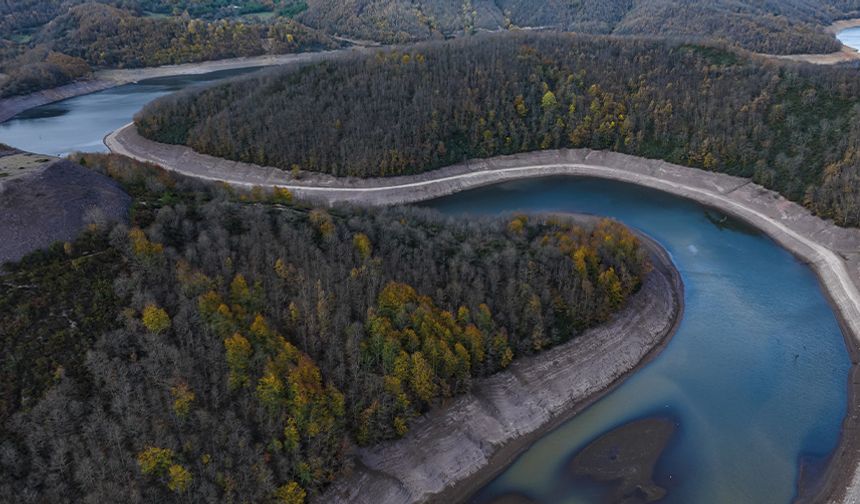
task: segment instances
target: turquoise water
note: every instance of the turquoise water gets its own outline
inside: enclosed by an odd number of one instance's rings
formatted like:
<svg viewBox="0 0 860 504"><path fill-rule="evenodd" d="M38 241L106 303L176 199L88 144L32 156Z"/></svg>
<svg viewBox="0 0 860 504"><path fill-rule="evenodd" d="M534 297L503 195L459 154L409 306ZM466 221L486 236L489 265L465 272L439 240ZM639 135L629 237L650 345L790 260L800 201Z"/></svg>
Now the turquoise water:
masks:
<svg viewBox="0 0 860 504"><path fill-rule="evenodd" d="M612 393L535 444L509 468L470 500L480 504L506 493L517 493L546 504L601 502L598 488L578 484L564 473L564 467L574 454L596 437L630 420L656 415L674 417L679 427L657 467L656 481L670 491L664 503L787 503L794 497L801 462L819 468L836 445L845 411L847 378L850 363L837 322L811 270L761 234L700 205L656 191L610 181L556 177L503 184L457 194L427 204L448 213L495 214L516 211L573 211L612 216L653 236L669 250L685 281L686 310L679 331L662 354Z"/></svg>
<svg viewBox="0 0 860 504"><path fill-rule="evenodd" d="M601 496L593 486L586 488L562 474L564 465L577 450L601 434L631 420L656 414L676 419L679 429L657 467L656 480L671 491L664 503L786 503L793 497L801 464L818 468L836 445L845 408L849 361L838 326L811 271L767 238L688 201L662 193L615 182L567 178L552 178L498 185L469 191L427 204L446 212L493 214L514 211L576 211L612 216L653 236L672 253L686 284L686 312L680 329L663 354L611 394L534 445L503 474L471 499L482 504L503 493L516 491L544 503L598 502ZM57 155L76 150L103 151L102 137L127 122L147 101L178 89L241 73L233 71L199 76L163 78L125 86L34 109L0 125L0 141L28 151Z"/></svg>
<svg viewBox="0 0 860 504"><path fill-rule="evenodd" d="M837 37L843 44L858 50L860 50L860 27L856 27L854 28L850 28L842 31L837 34Z"/></svg>
<svg viewBox="0 0 860 504"><path fill-rule="evenodd" d="M0 125L0 142L25 151L58 156L62 156L74 151L87 152L107 152L102 140L107 134L131 121L134 114L150 101L164 95L190 86L203 84L257 70L252 68L216 72L198 75L178 76L151 79L57 102L25 111Z"/></svg>

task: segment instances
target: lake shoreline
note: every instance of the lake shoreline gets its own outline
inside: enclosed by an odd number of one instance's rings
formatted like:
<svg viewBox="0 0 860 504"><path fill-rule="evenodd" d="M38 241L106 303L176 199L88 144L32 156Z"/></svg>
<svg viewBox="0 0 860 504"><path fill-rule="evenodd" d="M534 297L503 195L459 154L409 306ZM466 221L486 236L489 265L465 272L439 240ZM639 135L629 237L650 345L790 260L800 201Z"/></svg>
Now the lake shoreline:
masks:
<svg viewBox="0 0 860 504"><path fill-rule="evenodd" d="M826 31L835 35L844 30L851 28L860 27L860 18L850 18L837 21L832 24L826 28Z"/></svg>
<svg viewBox="0 0 860 504"><path fill-rule="evenodd" d="M94 93L122 85L115 82L94 78L93 79L81 80L61 86L28 94L0 99L0 124L27 110L63 100Z"/></svg>
<svg viewBox="0 0 860 504"><path fill-rule="evenodd" d="M25 95L11 96L0 100L0 124L27 110L52 103L109 89L144 80L171 76L196 75L229 70L297 64L312 63L347 55L364 50L363 46L332 50L232 58L162 66L124 69L108 69L95 71L91 77L53 88L38 91Z"/></svg>
<svg viewBox="0 0 860 504"><path fill-rule="evenodd" d="M231 58L190 63L128 69L108 69L95 71L91 77L60 86L23 95L18 95L0 99L0 124L29 109L143 80L163 77L185 75L196 75L227 70L284 65L292 63L321 61L334 56L364 50L377 50L395 46L377 45L346 39L344 41L357 44L347 48L324 51L311 51L296 53ZM860 60L860 52L844 45L842 49L834 53L787 55L757 54L761 56L786 61L798 61L816 64L831 65L849 61ZM860 18L837 21L825 28L826 32L834 34L846 29L860 26Z"/></svg>
<svg viewBox="0 0 860 504"><path fill-rule="evenodd" d="M856 431L860 414L858 357L860 342L860 230L843 228L812 215L807 209L746 179L617 153L579 149L535 152L466 162L419 175L378 179L338 179L329 176L306 174L298 181L281 170L225 160L197 153L188 147L160 144L140 137L132 125L128 125L105 137L105 142L112 152L160 165L167 169L206 180L224 182L241 187L287 187L298 197L326 204L351 203L370 205L384 205L417 202L505 181L559 175L596 177L641 185L693 200L744 221L760 230L813 269L841 325L846 347L852 361L847 414L844 419L839 443L823 476L826 485L815 493L815 501L840 502L850 497L860 496L860 444Z"/></svg>
<svg viewBox="0 0 860 504"><path fill-rule="evenodd" d="M831 504L856 504L860 495L860 345L855 341L850 341L851 330L849 322L838 308L838 304L822 280L821 275L815 275L827 301L833 310L843 335L851 363L848 376L846 413L841 426L840 438L836 448L830 456L823 474L817 479L813 488L806 488L799 484L796 496L793 504L816 504L824 502ZM805 259L794 254L798 259L812 267Z"/></svg>
<svg viewBox="0 0 860 504"><path fill-rule="evenodd" d="M683 319L684 307L684 285L679 273L673 263L669 254L659 243L647 236L637 233L653 257L659 258L658 263L668 270L675 293L679 301L678 310L671 326L664 337L641 359L637 365L625 373L605 388L593 394L551 420L536 431L526 434L510 442L497 451L486 465L475 473L434 497L435 502L463 502L506 470L518 457L546 435L555 430L598 401L622 385L626 379L638 372L658 357L671 341Z"/></svg>
<svg viewBox="0 0 860 504"><path fill-rule="evenodd" d="M416 422L404 438L357 450L355 455L356 469L343 475L325 493L313 500L319 502L369 504L384 502L458 502L464 500L503 470L520 454L541 438L608 394L649 363L668 345L683 318L684 298L681 276L667 251L653 239L636 232L648 252L654 268L639 291L607 322L586 331L572 340L536 354L519 358L507 370L476 381L471 391L446 406L430 412ZM505 398L511 394L521 396L524 391L532 404ZM573 216L577 220L597 220L591 216ZM450 446L458 446L460 452L452 453ZM412 474L420 466L420 476Z"/></svg>
<svg viewBox="0 0 860 504"><path fill-rule="evenodd" d="M844 44L842 44L841 50L832 53L779 55L761 54L765 57L788 61L802 62L821 65L832 65L854 61L860 61L860 51ZM829 33L835 36L840 32L850 28L860 27L860 18L854 18L837 21L825 28L825 32Z"/></svg>

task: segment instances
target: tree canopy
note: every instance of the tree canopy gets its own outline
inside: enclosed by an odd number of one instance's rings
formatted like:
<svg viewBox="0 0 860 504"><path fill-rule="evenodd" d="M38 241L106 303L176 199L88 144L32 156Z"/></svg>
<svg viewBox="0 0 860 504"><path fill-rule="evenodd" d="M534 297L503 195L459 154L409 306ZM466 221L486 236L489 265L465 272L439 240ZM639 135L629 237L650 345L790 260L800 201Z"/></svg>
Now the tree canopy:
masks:
<svg viewBox="0 0 860 504"><path fill-rule="evenodd" d="M750 178L843 225L860 225L860 84L853 69L773 63L723 47L648 40L587 37L561 34L506 34L419 45L406 51L387 50L296 70L271 70L201 90L190 90L151 102L135 120L140 134L160 142L186 144L203 153L290 170L294 167L341 176L376 177L419 173L470 159L545 149L580 147L612 150Z"/></svg>
<svg viewBox="0 0 860 504"><path fill-rule="evenodd" d="M821 53L839 51L840 43L824 27L835 20L860 16L860 0L651 0L635 2L630 0L531 1L527 0L248 0L8 0L0 3L0 69L9 76L0 80L0 96L29 93L71 82L89 74L89 67L132 67L191 62L217 58L291 52L326 47L351 39L398 43L471 35L481 31L513 31L521 28L555 30L592 34L658 37L691 41L720 41L753 51L776 54Z"/></svg>
<svg viewBox="0 0 860 504"><path fill-rule="evenodd" d="M414 417L469 389L471 381L506 368L517 358L575 337L617 311L649 272L649 263L635 235L614 221L582 222L559 217L512 216L462 221L417 208L366 210L349 208L315 209L289 202L283 191L242 193L181 178L125 158L93 154L76 158L91 168L116 178L134 198L130 223L91 228L70 246L57 245L9 266L0 283L0 461L0 495L15 495L18 502L67 502L180 501L190 495L199 500L301 503L328 485L341 471L350 448L404 435Z"/></svg>

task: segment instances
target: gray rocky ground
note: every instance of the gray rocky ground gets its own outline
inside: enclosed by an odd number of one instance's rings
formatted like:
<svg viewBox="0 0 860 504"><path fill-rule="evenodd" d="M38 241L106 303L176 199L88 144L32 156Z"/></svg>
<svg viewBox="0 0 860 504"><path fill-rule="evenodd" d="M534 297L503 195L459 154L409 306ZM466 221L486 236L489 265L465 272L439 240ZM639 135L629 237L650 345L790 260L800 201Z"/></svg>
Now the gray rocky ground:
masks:
<svg viewBox="0 0 860 504"><path fill-rule="evenodd" d="M126 220L131 199L114 181L69 161L39 156L43 161L38 164L35 160L18 173L0 178L0 265L6 262L18 260L24 255L37 249L44 248L57 241L72 240L89 223ZM15 166L21 164L25 156L16 151L0 151L0 174L14 170L19 172L18 167L3 167L11 160Z"/></svg>

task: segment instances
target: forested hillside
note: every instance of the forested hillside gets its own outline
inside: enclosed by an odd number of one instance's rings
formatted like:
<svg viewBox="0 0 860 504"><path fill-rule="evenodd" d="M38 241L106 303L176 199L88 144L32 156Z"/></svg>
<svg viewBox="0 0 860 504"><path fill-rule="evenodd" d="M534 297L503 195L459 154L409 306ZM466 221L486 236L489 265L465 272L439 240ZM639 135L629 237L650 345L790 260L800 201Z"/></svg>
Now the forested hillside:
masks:
<svg viewBox="0 0 860 504"><path fill-rule="evenodd" d="M515 217L457 221L417 208L318 210L292 204L289 192L234 194L229 188L189 181L117 156L85 155L78 161L119 180L134 198L130 226L93 227L77 240L31 255L0 278L0 496L17 502L168 502L192 501L301 503L337 476L350 446L403 435L413 417L468 389L472 379L504 369L512 360L574 337L583 329L606 320L640 284L650 267L636 237L619 224L608 221L579 226L562 218Z"/></svg>
<svg viewBox="0 0 860 504"><path fill-rule="evenodd" d="M860 0L770 0L766 2L747 0L584 0L574 2L559 0L538 1L526 0L437 0L425 1L403 0L307 0L308 9L296 18L312 27L360 38L396 42L420 40L432 36L472 33L477 30L497 30L521 27L537 27L584 33L678 37L695 40L723 40L756 52L783 53L814 53L835 51L840 47L833 36L824 32L823 27L836 19L860 15Z"/></svg>
<svg viewBox="0 0 860 504"><path fill-rule="evenodd" d="M306 50L333 45L330 35L388 43L399 43L465 35L484 30L496 31L535 28L595 34L637 35L677 38L689 41L718 40L757 52L781 54L833 52L841 46L823 27L838 19L860 16L860 0L578 0L323 0L1 0L0 5L0 72L0 96L26 93L70 82L90 72L82 63L95 67L128 67L197 61L207 59Z"/></svg>
<svg viewBox="0 0 860 504"><path fill-rule="evenodd" d="M89 3L73 7L66 13L55 18L29 38L32 48L26 49L19 45L7 48L2 66L7 75L5 82L0 82L0 97L27 93L64 84L86 75L94 68L132 68L266 54L279 54L333 48L341 45L328 37L287 18L253 22L234 20L207 21L185 17L140 17L129 11L96 3Z"/></svg>
<svg viewBox="0 0 860 504"><path fill-rule="evenodd" d="M140 16L146 16L154 18L185 15L208 20L241 17L251 14L276 13L286 15L296 10L295 4L302 0L0 0L0 38L26 35L31 30L39 27L64 14L73 7L88 3L98 3L113 6L131 11Z"/></svg>
<svg viewBox="0 0 860 504"><path fill-rule="evenodd" d="M473 158L565 147L608 149L751 178L844 225L860 225L860 83L855 70L771 64L718 47L626 39L610 39L557 34L525 34L481 37L420 46L407 52L386 51L346 61L327 63L298 71L271 71L203 90L170 96L149 104L136 120L140 133L157 141L186 144L204 153L265 165L363 177L413 174Z"/></svg>
<svg viewBox="0 0 860 504"><path fill-rule="evenodd" d="M223 20L212 22L179 18L158 19L137 17L126 11L98 4L87 4L72 9L66 14L55 19L42 30L37 39L63 53L83 59L93 66L123 68L159 65L265 54L277 54L332 48L337 45L329 38L288 19L262 23Z"/></svg>

